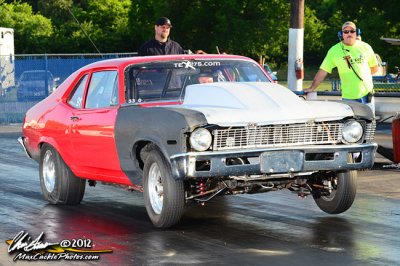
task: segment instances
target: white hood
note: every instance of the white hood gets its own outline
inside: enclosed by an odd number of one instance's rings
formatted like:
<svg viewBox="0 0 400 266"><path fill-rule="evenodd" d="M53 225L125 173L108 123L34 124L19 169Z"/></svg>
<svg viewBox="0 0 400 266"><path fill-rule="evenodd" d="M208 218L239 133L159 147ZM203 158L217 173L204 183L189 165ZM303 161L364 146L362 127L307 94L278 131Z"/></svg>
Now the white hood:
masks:
<svg viewBox="0 0 400 266"><path fill-rule="evenodd" d="M256 123L259 125L270 124L293 123L300 123L310 121L336 120L348 116L353 116L353 112L351 108L346 105L334 102L320 101L305 101L286 88L278 84L272 83L250 82L241 83L225 82L218 83L200 84L187 86L183 103L180 107L196 110L202 112L205 116L209 124L216 124L222 126L244 126L250 123Z"/></svg>

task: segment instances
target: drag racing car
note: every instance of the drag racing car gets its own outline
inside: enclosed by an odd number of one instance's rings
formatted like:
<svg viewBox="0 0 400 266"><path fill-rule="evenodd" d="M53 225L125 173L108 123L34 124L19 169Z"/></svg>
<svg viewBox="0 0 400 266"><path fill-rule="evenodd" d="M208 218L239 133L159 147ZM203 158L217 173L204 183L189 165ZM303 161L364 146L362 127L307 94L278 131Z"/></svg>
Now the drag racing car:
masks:
<svg viewBox="0 0 400 266"><path fill-rule="evenodd" d="M303 197L311 194L320 210L332 214L342 213L352 206L356 193L357 170L372 168L377 145L373 141L375 130L375 119L369 107L358 103L319 101L305 101L283 86L275 83L258 63L246 57L230 55L195 55L194 54L124 58L101 61L85 66L69 76L53 93L27 111L23 124L22 136L19 140L28 155L39 163L40 184L44 198L52 204L79 204L83 198L86 184L93 186L98 182L120 185L143 192L145 207L152 223L158 228L166 228L178 224L189 202L204 203L218 196L268 192L287 189Z"/></svg>

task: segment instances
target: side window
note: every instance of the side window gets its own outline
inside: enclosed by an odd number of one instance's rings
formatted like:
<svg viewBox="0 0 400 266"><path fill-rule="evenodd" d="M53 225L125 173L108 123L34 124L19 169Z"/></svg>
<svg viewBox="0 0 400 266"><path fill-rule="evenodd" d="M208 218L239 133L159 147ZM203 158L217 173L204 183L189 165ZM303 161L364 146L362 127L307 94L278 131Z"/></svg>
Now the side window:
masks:
<svg viewBox="0 0 400 266"><path fill-rule="evenodd" d="M90 82L87 95L86 101L85 108L100 108L115 105L118 103L118 86L117 71L102 71L93 73Z"/></svg>
<svg viewBox="0 0 400 266"><path fill-rule="evenodd" d="M82 108L82 104L83 96L84 91L88 75L84 75L74 88L73 93L69 100L68 99L68 104L74 107L79 109Z"/></svg>
<svg viewBox="0 0 400 266"><path fill-rule="evenodd" d="M168 70L162 69L146 69L148 70L143 70L138 73L135 80L137 90L138 98L143 101L144 100L160 99L167 79L168 74Z"/></svg>
<svg viewBox="0 0 400 266"><path fill-rule="evenodd" d="M139 71L134 78L135 85L137 90L137 96L139 102L144 101L151 101L163 99L173 99L178 98L181 92L182 86L183 75L178 75L177 70L163 69L147 69Z"/></svg>
<svg viewBox="0 0 400 266"><path fill-rule="evenodd" d="M118 105L119 101L118 84L118 77L116 74L115 81L113 86L113 90L111 99L110 104L111 106L116 105Z"/></svg>

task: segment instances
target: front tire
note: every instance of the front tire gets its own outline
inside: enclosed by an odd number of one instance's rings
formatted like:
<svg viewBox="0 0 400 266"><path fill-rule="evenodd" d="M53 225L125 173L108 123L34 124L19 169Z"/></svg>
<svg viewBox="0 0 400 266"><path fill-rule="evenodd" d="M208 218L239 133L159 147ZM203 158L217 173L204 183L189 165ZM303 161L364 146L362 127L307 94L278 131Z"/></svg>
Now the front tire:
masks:
<svg viewBox="0 0 400 266"><path fill-rule="evenodd" d="M334 177L332 177L330 181L331 181L333 189L328 195L320 194L313 194L314 199L319 208L323 211L330 214L338 214L344 212L349 209L352 205L354 201L356 195L357 181L357 171L346 171L344 172L336 173Z"/></svg>
<svg viewBox="0 0 400 266"><path fill-rule="evenodd" d="M63 160L57 151L51 146L45 143L41 149L41 153L39 169L41 189L45 199L52 204L56 204L75 205L80 203L83 197L85 190L85 179L77 178Z"/></svg>
<svg viewBox="0 0 400 266"><path fill-rule="evenodd" d="M182 180L176 180L173 178L170 165L162 154L157 148L153 146L149 150L145 159L143 172L144 176L143 182L144 192L144 201L147 212L150 219L154 225L159 228L168 228L178 223L182 216L184 211L184 186Z"/></svg>

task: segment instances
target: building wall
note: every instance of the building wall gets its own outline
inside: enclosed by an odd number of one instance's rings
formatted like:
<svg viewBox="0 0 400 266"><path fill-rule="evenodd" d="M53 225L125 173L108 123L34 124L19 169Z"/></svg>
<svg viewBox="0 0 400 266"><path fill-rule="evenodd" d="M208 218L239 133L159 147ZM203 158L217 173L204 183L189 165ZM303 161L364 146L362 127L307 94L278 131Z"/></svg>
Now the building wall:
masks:
<svg viewBox="0 0 400 266"><path fill-rule="evenodd" d="M6 93L10 89L15 86L15 79L14 56L14 30L10 28L0 28L0 94L2 95Z"/></svg>

